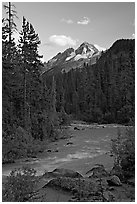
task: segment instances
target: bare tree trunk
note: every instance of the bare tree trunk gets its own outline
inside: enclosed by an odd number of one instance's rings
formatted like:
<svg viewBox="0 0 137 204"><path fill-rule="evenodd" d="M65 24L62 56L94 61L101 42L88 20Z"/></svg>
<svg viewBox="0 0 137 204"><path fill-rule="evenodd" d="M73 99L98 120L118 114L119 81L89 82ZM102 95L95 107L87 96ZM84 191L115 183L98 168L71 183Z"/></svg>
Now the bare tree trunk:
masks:
<svg viewBox="0 0 137 204"><path fill-rule="evenodd" d="M11 9L11 2L9 2L9 13L8 11L9 15L9 43L11 43L11 16L12 18Z"/></svg>
<svg viewBox="0 0 137 204"><path fill-rule="evenodd" d="M11 16L12 18L11 9L11 2L9 2L8 8L9 12L8 10L8 16L9 14L8 18L9 22L8 20L9 24L9 34L8 32L9 36L9 52L8 55L10 63L11 61L11 55L10 51L11 47ZM13 116L12 113L12 89L10 86L10 120L12 121Z"/></svg>

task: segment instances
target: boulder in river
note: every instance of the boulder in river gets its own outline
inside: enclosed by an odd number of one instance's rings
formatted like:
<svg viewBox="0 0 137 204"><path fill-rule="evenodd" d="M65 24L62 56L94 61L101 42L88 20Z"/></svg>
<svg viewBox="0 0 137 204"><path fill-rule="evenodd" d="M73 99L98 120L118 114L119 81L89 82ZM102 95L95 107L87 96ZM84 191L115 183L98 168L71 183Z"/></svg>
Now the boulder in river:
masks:
<svg viewBox="0 0 137 204"><path fill-rule="evenodd" d="M77 127L74 127L74 130L81 130Z"/></svg>
<svg viewBox="0 0 137 204"><path fill-rule="evenodd" d="M121 182L124 178L123 172L120 166L116 165L111 169L110 174L111 176L115 175L119 177L121 180Z"/></svg>
<svg viewBox="0 0 137 204"><path fill-rule="evenodd" d="M61 168L57 168L51 172L46 172L43 176L47 178L58 178L63 177L78 178L82 178L83 176L79 173L75 171L68 169Z"/></svg>
<svg viewBox="0 0 137 204"><path fill-rule="evenodd" d="M52 172L60 174L62 177L66 177L77 178L82 178L83 176L79 173L73 170L62 168L57 168Z"/></svg>
<svg viewBox="0 0 137 204"><path fill-rule="evenodd" d="M55 178L51 180L43 186L43 188L50 187L57 187L61 188L65 190L69 190L70 191L76 195L76 194L80 192L79 191L80 189L82 194L82 191L86 193L86 196L91 194L91 192L97 192L98 190L97 183L95 182L91 182L93 181L82 178L73 178L65 177L61 177L59 178Z"/></svg>
<svg viewBox="0 0 137 204"><path fill-rule="evenodd" d="M66 147L68 145L72 145L74 143L70 141L68 143L67 141Z"/></svg>
<svg viewBox="0 0 137 204"><path fill-rule="evenodd" d="M108 179L107 180L109 186L121 186L122 184L118 176L114 175L112 176Z"/></svg>
<svg viewBox="0 0 137 204"><path fill-rule="evenodd" d="M86 173L86 176L87 174L89 178L93 178L91 177L95 178L98 177L96 178L101 177L107 177L109 175L108 172L107 172L102 164L96 164L93 168Z"/></svg>
<svg viewBox="0 0 137 204"><path fill-rule="evenodd" d="M51 152L51 149L48 149L47 152Z"/></svg>

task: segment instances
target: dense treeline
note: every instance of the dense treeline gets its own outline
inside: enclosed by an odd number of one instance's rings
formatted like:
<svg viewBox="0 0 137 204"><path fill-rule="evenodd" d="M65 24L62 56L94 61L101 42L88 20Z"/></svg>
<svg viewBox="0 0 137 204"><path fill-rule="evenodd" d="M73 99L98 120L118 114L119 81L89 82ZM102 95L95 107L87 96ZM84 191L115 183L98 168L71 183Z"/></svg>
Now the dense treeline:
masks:
<svg viewBox="0 0 137 204"><path fill-rule="evenodd" d="M56 86L57 92L57 110L60 111L62 105L67 114L71 114L79 119L85 120L89 122L108 123L119 123L128 124L134 121L135 89L135 44L134 40L126 40L122 39L115 42L111 48L104 53L102 55L96 64L91 66L85 65L82 69L78 69L72 70L67 73L55 73ZM46 83L49 88L51 87L52 75L49 71L49 75L43 76L44 80L46 77Z"/></svg>
<svg viewBox="0 0 137 204"><path fill-rule="evenodd" d="M26 156L31 153L31 149L30 145L35 139L39 140L43 140L52 137L52 138L56 137L56 124L54 118L56 116L55 101L56 90L54 84L54 79L51 91L47 89L45 85L42 80L41 74L41 70L43 65L41 61L41 57L43 57L38 54L38 50L40 43L39 37L34 28L32 24L30 23L23 16L22 28L18 45L14 43L13 32L13 25L15 25L12 13L12 4L10 3L5 7L10 13L8 18L2 20L2 99L3 107L2 112L3 142L3 162L7 162L12 159Z"/></svg>
<svg viewBox="0 0 137 204"><path fill-rule="evenodd" d="M68 120L68 115L72 115L73 118L81 119L89 122L108 123L122 123L126 124L134 120L135 86L135 44L134 40L119 40L113 44L113 46L102 55L95 65L90 66L86 65L80 69L71 70L67 73L62 73L57 68L42 74L43 66L44 66L41 61L41 57L38 53L38 49L41 41L32 24L23 17L22 26L18 45L14 42L13 33L16 28L14 21L14 14L16 13L12 8L12 4L10 3L6 7L8 15L8 18L2 20L2 100L3 110L2 108L3 158L4 163L12 158L16 158L29 155L32 151L30 145L35 140L43 140L51 138L53 139L57 137L57 133L59 129L59 125L66 123ZM36 149L33 144L33 149Z"/></svg>

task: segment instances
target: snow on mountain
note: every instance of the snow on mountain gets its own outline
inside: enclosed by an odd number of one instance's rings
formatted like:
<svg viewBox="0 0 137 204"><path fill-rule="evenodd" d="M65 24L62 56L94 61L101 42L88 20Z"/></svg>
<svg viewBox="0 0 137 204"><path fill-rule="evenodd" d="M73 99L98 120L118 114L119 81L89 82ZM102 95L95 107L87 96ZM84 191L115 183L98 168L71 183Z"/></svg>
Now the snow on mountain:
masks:
<svg viewBox="0 0 137 204"><path fill-rule="evenodd" d="M87 47L84 47L82 53L82 54L86 54L87 49L85 48Z"/></svg>
<svg viewBox="0 0 137 204"><path fill-rule="evenodd" d="M97 61L101 55L101 51L107 50L106 49L101 47L97 45L89 44L88 42L84 42L76 49L70 48L66 49L63 53L59 53L51 59L48 61L47 65L48 69L52 69L50 68L57 66L65 67L65 71L69 66L69 69L74 68L82 67L84 62L85 62L91 65L92 64L96 63L96 59Z"/></svg>
<svg viewBox="0 0 137 204"><path fill-rule="evenodd" d="M100 52L100 50L96 49L98 48L93 45L86 42L85 42L81 44L79 48L75 51L76 55L74 58L75 62L76 61L80 59L88 59L92 58L92 56Z"/></svg>
<svg viewBox="0 0 137 204"><path fill-rule="evenodd" d="M76 53L75 55L75 52L72 52L69 57L67 57L65 61L71 60L70 59L75 57Z"/></svg>
<svg viewBox="0 0 137 204"><path fill-rule="evenodd" d="M87 59L87 55L85 54L77 54L74 59L76 61L80 59Z"/></svg>

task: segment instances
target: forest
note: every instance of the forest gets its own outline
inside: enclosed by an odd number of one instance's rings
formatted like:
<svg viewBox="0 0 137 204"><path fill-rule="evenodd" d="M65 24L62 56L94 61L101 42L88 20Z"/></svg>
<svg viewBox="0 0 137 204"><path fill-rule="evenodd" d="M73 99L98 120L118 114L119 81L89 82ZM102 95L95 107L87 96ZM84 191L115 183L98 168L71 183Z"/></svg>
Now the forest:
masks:
<svg viewBox="0 0 137 204"><path fill-rule="evenodd" d="M59 141L62 139L68 139L66 145L59 145L66 151L70 144L70 151L73 144L69 139L74 136L77 138L75 147L82 141L89 145L84 147L91 148L88 140L86 141L82 135L80 142L78 136L82 134L89 139L96 133L98 139L98 131L104 131L103 135L100 134L100 141L96 141L93 148L100 151L96 144L101 141L102 137L106 134L105 128L114 134L115 127L110 126L116 124L118 127L127 128L124 133L119 130L115 139L112 139L111 147L114 159L114 165L110 173L107 172L102 164L96 167L100 172L108 176L107 179L114 176L118 186L122 186L121 180L126 185L131 185L129 198L134 201L134 182L128 181L128 178L134 178L135 170L135 142L134 138L135 112L135 39L119 39L107 50L101 53L101 57L92 65L85 63L82 68L73 69L70 67L70 72L61 71L61 67L56 66L50 70L43 72L44 68L44 64L42 61L42 57L39 53L39 47L41 43L39 36L32 24L23 16L19 40L15 43L14 32L18 29L14 21L17 13L13 6L10 2L4 6L8 18L2 18L2 161L3 165L16 163L16 160L23 159L27 162L33 159L38 159L37 154L45 152L51 153L52 149L46 149L49 144ZM77 201L82 201L81 198L88 199L87 195L92 196L86 201L94 201L93 197L95 196L95 201L114 201L115 198L105 197L103 193L107 192L109 184L113 181L108 181L107 185L103 190L102 178L97 176L93 180L93 184L99 188L91 195L91 174L88 178L70 169L54 169L54 171L43 174L49 178L52 174L54 179L49 183L54 186L62 185L61 188L75 191ZM27 166L20 169L16 169L11 172L9 178L7 175L3 193L3 201L33 201L35 185L40 177L36 177L36 170ZM82 121L83 129L78 126L70 126L78 124L73 121ZM69 135L68 127L73 129L73 136ZM87 184L87 188L83 190L83 179ZM61 150L59 148L53 151L57 153ZM104 140L104 145L108 144L108 140ZM86 130L88 125L93 127ZM85 135L81 132L85 130ZM61 176L62 182L59 181ZM74 159L77 159L74 154Z"/></svg>
<svg viewBox="0 0 137 204"><path fill-rule="evenodd" d="M43 74L44 80L47 86L51 89L52 85L52 78L53 74L55 75L56 87L57 91L56 104L57 111L60 111L62 106L67 114L72 114L75 118L87 121L87 122L108 123L114 123L127 124L134 122L134 106L135 92L134 88L135 84L135 44L134 40L127 40L123 39L115 42L110 49L103 53L101 57L96 64L92 65L85 64L85 66L81 69L72 69L68 73L54 72L54 71ZM54 68L58 71L58 66Z"/></svg>
<svg viewBox="0 0 137 204"><path fill-rule="evenodd" d="M118 40L113 44L111 48L104 52L96 64L92 65L85 64L82 69L71 69L68 73L57 71L59 67L55 67L54 71L49 71L42 74L43 66L44 66L41 60L42 56L39 55L38 50L40 43L39 37L32 24L23 17L22 24L22 28L20 35L19 43L17 45L13 36L13 33L16 28L14 21L14 16L16 12L11 10L11 5L5 7L8 13L8 21L3 18L2 29L2 103L3 105L2 110L3 158L3 162L12 161L12 158L30 154L30 145L28 148L28 143L37 139L41 141L47 139L56 138L60 125L67 122L69 118L84 120L84 121L92 123L116 123L128 125L129 124L134 124L135 100L135 40L129 39L124 39Z"/></svg>
<svg viewBox="0 0 137 204"><path fill-rule="evenodd" d="M54 101L51 101L55 98L54 96L55 88L53 83L53 89L50 93L43 83L41 73L41 69L43 65L41 61L41 57L38 53L38 49L40 42L38 35L35 31L34 27L23 17L22 25L22 29L20 33L20 38L17 46L13 37L13 33L16 28L14 21L14 15L16 11L12 11L12 7L9 2L9 6L4 6L8 14L8 19L3 19L2 22L2 90L2 105L3 103L2 112L2 128L3 142L3 162L12 162L13 158L19 158L26 155L31 154L29 145L33 139L43 140L45 136L46 137L54 137L55 133L54 122L52 119L54 114Z"/></svg>

